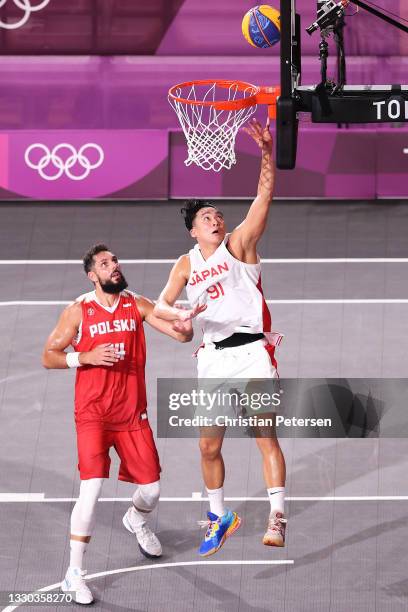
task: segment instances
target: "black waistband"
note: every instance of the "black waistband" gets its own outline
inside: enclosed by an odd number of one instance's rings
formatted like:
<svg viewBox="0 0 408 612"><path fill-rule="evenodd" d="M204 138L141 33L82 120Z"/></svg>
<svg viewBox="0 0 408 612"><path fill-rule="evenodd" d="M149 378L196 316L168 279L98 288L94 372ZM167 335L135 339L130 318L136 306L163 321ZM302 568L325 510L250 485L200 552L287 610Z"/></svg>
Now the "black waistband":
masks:
<svg viewBox="0 0 408 612"><path fill-rule="evenodd" d="M252 333L235 333L230 336L218 342L214 342L216 349L222 349L226 348L239 346L248 344L264 338L264 334L262 333L250 334Z"/></svg>

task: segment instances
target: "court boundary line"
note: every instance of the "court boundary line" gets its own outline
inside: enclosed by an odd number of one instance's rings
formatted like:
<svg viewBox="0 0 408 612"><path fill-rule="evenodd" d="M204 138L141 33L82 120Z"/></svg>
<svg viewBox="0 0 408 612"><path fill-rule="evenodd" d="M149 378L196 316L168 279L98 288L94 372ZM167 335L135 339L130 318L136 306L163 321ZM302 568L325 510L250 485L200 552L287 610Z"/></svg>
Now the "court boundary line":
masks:
<svg viewBox="0 0 408 612"><path fill-rule="evenodd" d="M283 305L315 305L319 304L332 305L351 304L349 305L364 304L372 305L379 304L408 304L408 298L349 298L335 298L331 299L270 299L266 300L266 304ZM1 301L0 306L41 306L68 305L74 303L75 300L13 300L11 301ZM190 303L186 300L177 300L177 303L185 305Z"/></svg>
<svg viewBox="0 0 408 612"><path fill-rule="evenodd" d="M137 571L149 570L166 569L176 567L185 567L198 566L207 567L213 565L234 565L238 566L279 565L294 565L294 560L285 559L279 560L261 560L224 560L202 561L190 561L163 563L158 563L111 570L91 574L85 578L86 582L99 578L122 573L129 573ZM32 593L44 593L60 588L61 582L43 587L31 592ZM2 609L2 612L12 612L20 606L27 605L22 602L16 605L8 606Z"/></svg>
<svg viewBox="0 0 408 612"><path fill-rule="evenodd" d="M261 258L261 264L289 264L296 263L298 264L341 263L408 263L408 258L388 257L375 257L371 258ZM82 260L70 259L31 259L26 260L0 260L0 265L83 265ZM154 265L159 264L172 264L176 262L176 259L171 259L166 258L162 259L120 259L120 264L142 264L140 265L150 264Z"/></svg>
<svg viewBox="0 0 408 612"><path fill-rule="evenodd" d="M285 501L290 502L300 502L304 501L313 502L363 502L374 501L378 502L393 501L408 501L408 495L367 495L365 496L285 496ZM0 493L0 503L71 503L77 501L78 497L69 497L65 498L61 497L54 498L50 497L45 497L45 493ZM190 497L160 497L159 502L208 502L208 497L202 496L197 492L193 492ZM247 502L251 501L258 502L263 502L268 501L267 497L226 496L225 501ZM131 497L101 497L97 502L127 502L131 501Z"/></svg>

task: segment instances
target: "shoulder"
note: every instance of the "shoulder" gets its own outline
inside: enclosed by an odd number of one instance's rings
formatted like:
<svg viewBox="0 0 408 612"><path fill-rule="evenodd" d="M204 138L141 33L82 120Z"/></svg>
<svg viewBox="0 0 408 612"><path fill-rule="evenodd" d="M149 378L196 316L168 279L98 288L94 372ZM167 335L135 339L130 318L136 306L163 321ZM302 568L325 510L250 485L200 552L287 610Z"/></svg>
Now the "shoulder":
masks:
<svg viewBox="0 0 408 612"><path fill-rule="evenodd" d="M70 313L74 316L78 314L82 315L82 305L88 304L95 300L95 291L91 291L80 295L71 303L66 307L65 312Z"/></svg>
<svg viewBox="0 0 408 612"><path fill-rule="evenodd" d="M59 322L77 327L80 325L82 318L82 307L81 302L77 301L72 302L65 307L60 316Z"/></svg>
<svg viewBox="0 0 408 612"><path fill-rule="evenodd" d="M228 253L230 257L241 262L243 258L243 250L242 245L239 239L239 232L237 232L237 229L234 229L232 233L226 235L224 240L222 244L223 250Z"/></svg>
<svg viewBox="0 0 408 612"><path fill-rule="evenodd" d="M153 311L154 307L154 302L148 298L139 294L133 292L129 292L132 296L135 301L138 310L143 320Z"/></svg>
<svg viewBox="0 0 408 612"><path fill-rule="evenodd" d="M73 303L75 304L88 303L95 300L95 291L91 291L83 294L77 297Z"/></svg>
<svg viewBox="0 0 408 612"><path fill-rule="evenodd" d="M142 295L128 289L121 292L121 297L126 299L130 299L134 301L136 308L142 319L144 320L149 309L149 304L150 300ZM151 310L155 306L152 302Z"/></svg>
<svg viewBox="0 0 408 612"><path fill-rule="evenodd" d="M176 265L178 265L180 269L188 270L189 272L190 266L190 254L188 253L180 256L176 262Z"/></svg>
<svg viewBox="0 0 408 612"><path fill-rule="evenodd" d="M245 247L242 241L239 228L235 228L232 233L227 236L224 242L224 247L232 259L236 260L241 263L245 264L255 265L259 264L260 260L255 244Z"/></svg>
<svg viewBox="0 0 408 612"><path fill-rule="evenodd" d="M148 298L142 295L128 289L121 292L121 296L130 299L134 300L136 306L143 320L153 309L155 303Z"/></svg>
<svg viewBox="0 0 408 612"><path fill-rule="evenodd" d="M134 299L136 302L141 296L135 292L128 289L126 289L121 292L121 297Z"/></svg>
<svg viewBox="0 0 408 612"><path fill-rule="evenodd" d="M183 278L186 283L190 276L191 263L190 262L190 254L182 254L176 261L173 267L172 273L177 276Z"/></svg>
<svg viewBox="0 0 408 612"><path fill-rule="evenodd" d="M90 291L79 296L65 308L61 316L70 321L79 325L82 319L82 305L91 303L95 298L95 291Z"/></svg>

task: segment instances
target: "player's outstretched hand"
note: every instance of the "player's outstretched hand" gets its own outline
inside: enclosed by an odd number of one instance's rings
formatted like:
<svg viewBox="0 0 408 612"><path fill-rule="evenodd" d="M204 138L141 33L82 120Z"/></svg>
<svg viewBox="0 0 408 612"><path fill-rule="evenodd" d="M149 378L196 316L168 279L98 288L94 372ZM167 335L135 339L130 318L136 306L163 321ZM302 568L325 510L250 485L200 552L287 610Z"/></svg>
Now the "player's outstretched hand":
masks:
<svg viewBox="0 0 408 612"><path fill-rule="evenodd" d="M252 137L261 149L270 152L272 151L273 141L272 136L269 130L270 121L268 117L265 127L261 127L263 126L255 118L251 119L243 129L248 135Z"/></svg>
<svg viewBox="0 0 408 612"><path fill-rule="evenodd" d="M112 366L119 361L121 355L117 348L115 348L111 343L106 343L97 346L96 348L89 352L81 353L81 361L84 365L105 366Z"/></svg>
<svg viewBox="0 0 408 612"><path fill-rule="evenodd" d="M199 314L204 311L207 307L207 306L208 305L204 304L202 305L198 305L196 306L192 309L186 309L182 307L184 306L179 305L175 305L175 307L179 309L180 313L179 311L178 321L183 322L189 321L190 320L194 318Z"/></svg>

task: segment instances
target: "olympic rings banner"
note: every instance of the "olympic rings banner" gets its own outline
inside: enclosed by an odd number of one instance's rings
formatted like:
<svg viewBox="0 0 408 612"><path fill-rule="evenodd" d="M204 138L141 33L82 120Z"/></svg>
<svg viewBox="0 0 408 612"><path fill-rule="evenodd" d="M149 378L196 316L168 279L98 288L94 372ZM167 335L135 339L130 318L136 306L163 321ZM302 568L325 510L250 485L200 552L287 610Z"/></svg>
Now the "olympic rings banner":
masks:
<svg viewBox="0 0 408 612"><path fill-rule="evenodd" d="M0 9L8 3L13 3L16 8L20 10L20 16L14 20L9 21L11 22L6 22L0 19L0 28L10 30L14 30L23 27L28 21L32 13L39 11L43 9L49 4L50 0L43 0L38 3L31 3L30 0L0 0Z"/></svg>
<svg viewBox="0 0 408 612"><path fill-rule="evenodd" d="M143 198L160 199L168 197L168 133L164 130L83 130L71 131L58 130L52 131L20 131L0 133L0 198L26 197L41 200L72 200L97 198L138 199Z"/></svg>
<svg viewBox="0 0 408 612"><path fill-rule="evenodd" d="M30 198L40 201L99 199L120 200L198 198L252 198L258 181L260 164L258 147L243 134L238 135L236 147L238 163L230 170L215 174L207 172L193 165L186 167L187 148L182 131L154 130L18 130L0 133L0 199L7 200ZM276 171L276 198L364 199L408 197L408 129L359 130L309 129L303 131L299 139L298 162L294 171Z"/></svg>

